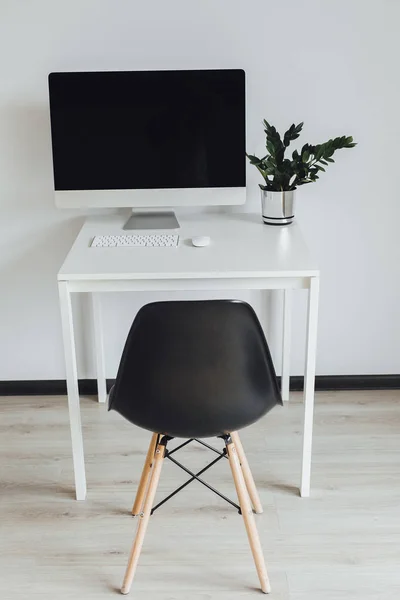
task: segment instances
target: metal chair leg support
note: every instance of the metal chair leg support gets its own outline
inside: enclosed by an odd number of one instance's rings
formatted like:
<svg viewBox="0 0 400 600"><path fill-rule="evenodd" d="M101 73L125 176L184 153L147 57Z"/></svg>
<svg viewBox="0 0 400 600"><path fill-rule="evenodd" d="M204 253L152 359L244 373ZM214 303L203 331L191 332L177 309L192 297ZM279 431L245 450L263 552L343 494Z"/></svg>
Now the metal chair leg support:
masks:
<svg viewBox="0 0 400 600"><path fill-rule="evenodd" d="M193 482L196 478L197 477L213 466L214 464L220 460L220 458L217 458L197 473L196 476L193 476L188 480L176 489L170 494L156 505L152 510L151 514L153 514L157 509L183 489L188 485Z"/></svg>
<svg viewBox="0 0 400 600"><path fill-rule="evenodd" d="M176 490L167 498L153 509L153 513L156 508L178 492L181 489L190 483L195 480L199 482L212 491L217 495L236 508L240 514L241 510L239 506L234 502L228 498L223 494L217 490L212 486L199 477L199 475L207 470L220 460L225 457L225 454L221 454L220 456L210 463L198 473L195 474L180 463L174 459L170 457L168 452L165 457L178 466L187 473L191 475L191 479L186 482L181 487Z"/></svg>

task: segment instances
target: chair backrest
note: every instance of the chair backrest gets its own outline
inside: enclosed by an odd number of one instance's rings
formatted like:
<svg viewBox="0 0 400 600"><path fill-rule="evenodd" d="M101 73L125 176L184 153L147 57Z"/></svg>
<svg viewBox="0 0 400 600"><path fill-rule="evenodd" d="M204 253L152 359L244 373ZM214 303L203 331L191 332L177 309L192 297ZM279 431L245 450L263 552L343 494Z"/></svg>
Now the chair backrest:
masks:
<svg viewBox="0 0 400 600"><path fill-rule="evenodd" d="M126 341L115 385L111 395L109 408L118 411L131 422L151 431L178 437L208 437L229 433L254 422L275 406L282 403L271 356L260 324L253 309L246 303L237 301L212 300L208 301L179 301L151 303L143 307L136 316Z"/></svg>

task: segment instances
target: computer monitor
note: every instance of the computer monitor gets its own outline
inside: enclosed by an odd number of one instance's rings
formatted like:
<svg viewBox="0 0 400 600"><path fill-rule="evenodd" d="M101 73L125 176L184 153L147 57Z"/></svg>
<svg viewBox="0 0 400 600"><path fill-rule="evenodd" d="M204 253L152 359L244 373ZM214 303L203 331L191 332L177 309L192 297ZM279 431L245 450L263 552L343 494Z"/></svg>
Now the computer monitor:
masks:
<svg viewBox="0 0 400 600"><path fill-rule="evenodd" d="M244 203L246 198L245 149L245 75L243 70L235 69L218 70L138 71L124 72L73 72L53 73L49 74L49 87L53 164L56 204L60 207L139 207L143 208L180 206L231 205Z"/></svg>

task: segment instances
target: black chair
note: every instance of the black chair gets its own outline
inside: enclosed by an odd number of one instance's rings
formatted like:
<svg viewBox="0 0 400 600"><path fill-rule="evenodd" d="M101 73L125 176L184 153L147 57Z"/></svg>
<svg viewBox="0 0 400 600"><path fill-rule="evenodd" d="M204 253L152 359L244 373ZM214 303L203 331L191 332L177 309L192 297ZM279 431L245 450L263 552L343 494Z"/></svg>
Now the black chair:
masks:
<svg viewBox="0 0 400 600"><path fill-rule="evenodd" d="M140 520L121 591L126 595L130 590L150 516L154 510L193 480L198 480L234 505L243 516L262 591L268 594L270 586L251 505L258 514L263 511L252 475L237 432L258 420L276 405L282 403L269 350L259 322L252 308L246 302L218 300L213 301L188 301L151 303L142 308L135 319L125 345L115 385L110 393L109 408L115 410L134 424L153 432L132 513L139 516ZM228 457L239 501L239 506L215 490L200 478L201 473L224 457ZM164 458L168 458L192 476L189 480L154 508L153 503ZM194 474L172 457L173 452L195 440L218 453L218 457L198 473ZM222 453L201 440L208 437L218 437L224 439L225 445ZM172 438L187 438L179 447L169 451L167 446Z"/></svg>

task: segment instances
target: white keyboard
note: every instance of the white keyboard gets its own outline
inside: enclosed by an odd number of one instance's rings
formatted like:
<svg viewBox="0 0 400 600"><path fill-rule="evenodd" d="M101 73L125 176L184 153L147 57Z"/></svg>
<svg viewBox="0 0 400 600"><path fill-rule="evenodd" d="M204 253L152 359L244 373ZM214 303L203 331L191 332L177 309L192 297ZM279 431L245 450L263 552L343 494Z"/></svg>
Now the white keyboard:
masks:
<svg viewBox="0 0 400 600"><path fill-rule="evenodd" d="M95 236L90 247L178 247L179 235L175 234L146 234L144 235L137 234L133 235L103 235Z"/></svg>

